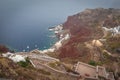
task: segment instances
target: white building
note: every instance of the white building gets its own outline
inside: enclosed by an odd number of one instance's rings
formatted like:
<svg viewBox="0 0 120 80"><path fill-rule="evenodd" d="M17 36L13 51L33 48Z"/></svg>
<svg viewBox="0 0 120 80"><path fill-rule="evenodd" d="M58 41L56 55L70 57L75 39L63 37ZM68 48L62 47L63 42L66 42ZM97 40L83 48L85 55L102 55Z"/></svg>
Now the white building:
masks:
<svg viewBox="0 0 120 80"><path fill-rule="evenodd" d="M26 58L21 55L19 55L12 53L9 52L1 55L3 55L3 57L6 57L14 61L15 62L26 61L25 59Z"/></svg>

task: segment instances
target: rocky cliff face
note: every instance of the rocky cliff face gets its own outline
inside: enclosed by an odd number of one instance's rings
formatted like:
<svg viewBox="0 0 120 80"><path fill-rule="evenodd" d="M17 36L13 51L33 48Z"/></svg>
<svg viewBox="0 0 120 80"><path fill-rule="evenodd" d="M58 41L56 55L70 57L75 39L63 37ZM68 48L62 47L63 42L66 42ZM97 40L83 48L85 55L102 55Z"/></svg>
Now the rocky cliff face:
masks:
<svg viewBox="0 0 120 80"><path fill-rule="evenodd" d="M60 52L59 56L60 58L73 57L81 57L79 56L83 57L83 55L87 55L90 56L90 50L85 46L85 42L88 42L93 40L94 39L101 39L103 37L103 33L102 28L104 26L108 28L114 27L120 25L120 9L115 9L111 8L107 9L99 8L97 9L87 9L84 11L79 13L72 16L69 16L66 22L64 23L63 24L63 28L64 30L68 30L70 32L71 36L71 37L68 41L68 42L64 44L62 48L60 49L59 54Z"/></svg>

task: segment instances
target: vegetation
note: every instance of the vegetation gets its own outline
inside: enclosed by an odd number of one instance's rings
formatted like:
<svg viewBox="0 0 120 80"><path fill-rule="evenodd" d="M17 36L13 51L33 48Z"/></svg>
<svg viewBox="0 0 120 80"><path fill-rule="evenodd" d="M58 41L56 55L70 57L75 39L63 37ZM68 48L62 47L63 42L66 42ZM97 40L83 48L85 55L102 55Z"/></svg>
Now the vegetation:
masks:
<svg viewBox="0 0 120 80"><path fill-rule="evenodd" d="M102 66L103 64L104 63L100 61L96 63L97 65Z"/></svg>
<svg viewBox="0 0 120 80"><path fill-rule="evenodd" d="M55 68L59 67L61 64L60 62L56 61L57 62L52 62L48 64L50 67Z"/></svg>
<svg viewBox="0 0 120 80"><path fill-rule="evenodd" d="M107 42L106 45L106 49L114 53L115 51L116 53L116 49L120 47L120 37L110 37L112 38L108 38L106 42Z"/></svg>
<svg viewBox="0 0 120 80"><path fill-rule="evenodd" d="M101 61L97 62L93 60L91 60L87 63L93 66L98 66L96 65L102 66L103 64L103 62Z"/></svg>
<svg viewBox="0 0 120 80"><path fill-rule="evenodd" d="M31 68L27 67L26 69L26 67L22 67L19 65L18 65L11 60L7 58L1 57L0 60L0 78L8 79L13 80L38 80L36 79L45 80L51 80L49 77L50 73L46 71L42 70L34 69L36 68Z"/></svg>
<svg viewBox="0 0 120 80"><path fill-rule="evenodd" d="M19 65L23 67L27 67L28 65L28 63L24 61L22 61L18 62Z"/></svg>
<svg viewBox="0 0 120 80"><path fill-rule="evenodd" d="M108 59L110 56L105 52L103 52L103 55L105 59Z"/></svg>
<svg viewBox="0 0 120 80"><path fill-rule="evenodd" d="M91 66L96 66L97 64L95 61L91 60L91 62L90 60L88 64L93 65Z"/></svg>
<svg viewBox="0 0 120 80"><path fill-rule="evenodd" d="M28 67L30 64L29 58L26 58L26 61L22 61L18 62L19 65L23 67Z"/></svg>

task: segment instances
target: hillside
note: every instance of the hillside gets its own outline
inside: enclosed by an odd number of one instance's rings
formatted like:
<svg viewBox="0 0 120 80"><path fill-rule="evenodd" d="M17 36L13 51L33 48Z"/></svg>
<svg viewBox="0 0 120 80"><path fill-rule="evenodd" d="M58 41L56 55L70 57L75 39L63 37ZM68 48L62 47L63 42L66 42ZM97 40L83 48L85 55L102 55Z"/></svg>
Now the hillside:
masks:
<svg viewBox="0 0 120 80"><path fill-rule="evenodd" d="M58 51L59 54L58 55L61 60L61 61L72 64L76 63L77 61L81 61L86 63L95 62L96 65L101 65L105 66L108 70L112 71L117 70L118 74L120 73L119 66L120 68L120 57L119 59L120 53L120 42L119 44L120 39L120 35L115 36L111 33L114 33L115 31L112 32L112 28L117 29L118 35L120 32L119 27L117 28L114 27L120 26L120 9L116 9L110 8L108 9L98 8L96 9L87 9L82 12L79 13L68 17L65 23L63 23L63 30L68 31L71 36L69 40L63 43L63 45ZM109 28L111 32L108 31L108 32L103 29L103 27Z"/></svg>
<svg viewBox="0 0 120 80"><path fill-rule="evenodd" d="M100 39L102 38L104 34L103 33L102 27L104 26L108 28L114 27L120 25L120 9L113 9L111 8L107 9L99 8L97 9L87 9L84 11L79 13L72 16L69 16L67 20L63 25L64 30L69 30L71 37L66 44L64 44L60 51L60 58L69 57L78 57L82 55L85 55L86 57L87 52L88 53L90 52L86 50L88 50L85 46L84 42L88 42L93 40L94 39ZM82 50L78 47L82 46Z"/></svg>
<svg viewBox="0 0 120 80"><path fill-rule="evenodd" d="M59 36L60 41L56 42L54 46L52 48L41 51L39 50L34 50L30 52L26 52L16 53L18 55L27 56L29 59L27 66L24 65L20 63L15 63L11 60L7 58L0 56L0 78L10 79L21 80L62 80L60 79L69 80L77 80L79 75L74 71L74 67L77 62L82 62L86 65L85 63L89 64L95 67L100 66L101 66L105 67L108 72L113 72L116 79L117 80L120 76L120 25L120 9L116 9L110 8L108 9L98 8L96 9L87 9L82 12L79 13L68 17L66 21L62 24L55 27L51 28L51 31L54 31L57 36L58 38ZM0 45L0 53L5 53L9 51L10 53L10 50L4 46ZM32 63L29 62L31 59ZM10 55L7 56L10 57ZM14 57L16 56L11 56Z"/></svg>

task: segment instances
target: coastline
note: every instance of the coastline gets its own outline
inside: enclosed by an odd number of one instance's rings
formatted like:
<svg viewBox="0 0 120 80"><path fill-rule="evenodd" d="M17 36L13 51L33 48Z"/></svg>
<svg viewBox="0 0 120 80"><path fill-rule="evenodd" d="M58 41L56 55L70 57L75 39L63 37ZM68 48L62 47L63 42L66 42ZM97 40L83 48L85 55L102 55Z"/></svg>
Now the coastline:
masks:
<svg viewBox="0 0 120 80"><path fill-rule="evenodd" d="M52 46L48 49L42 50L38 50L42 53L45 53L54 52L60 48L60 46L61 48L64 42L65 41L69 39L70 38L70 34L68 33L64 33L65 30L63 30L63 26L64 25L60 24L54 27L51 27L50 26L49 31L53 31L56 36L58 39L58 41Z"/></svg>

